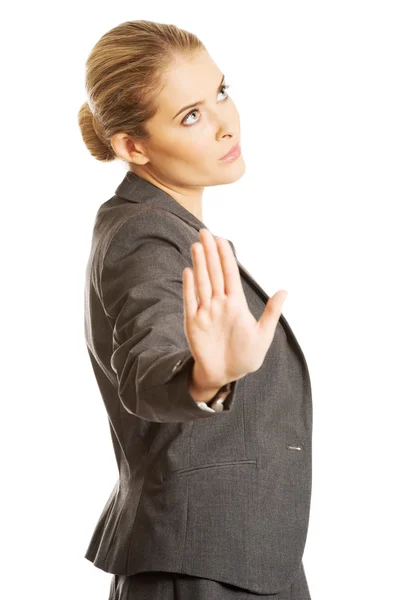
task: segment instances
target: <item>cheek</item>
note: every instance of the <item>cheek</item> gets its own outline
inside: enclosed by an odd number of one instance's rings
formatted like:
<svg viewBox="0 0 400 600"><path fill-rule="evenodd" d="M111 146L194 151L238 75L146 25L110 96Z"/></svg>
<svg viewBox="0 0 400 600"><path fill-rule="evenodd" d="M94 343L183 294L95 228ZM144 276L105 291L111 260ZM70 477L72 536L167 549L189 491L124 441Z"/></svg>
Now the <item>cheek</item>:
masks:
<svg viewBox="0 0 400 600"><path fill-rule="evenodd" d="M202 126L200 122L199 124L185 128L183 126L172 132L163 131L159 127L156 143L154 142L153 149L158 155L185 162L204 164L205 159L212 156L212 150L213 144L212 135L210 128Z"/></svg>
<svg viewBox="0 0 400 600"><path fill-rule="evenodd" d="M174 156L179 157L186 161L190 161L192 163L200 162L204 163L204 159L210 153L210 142L203 136L196 134L191 135L188 133L185 135L181 136L172 143L170 147L170 152L172 152Z"/></svg>

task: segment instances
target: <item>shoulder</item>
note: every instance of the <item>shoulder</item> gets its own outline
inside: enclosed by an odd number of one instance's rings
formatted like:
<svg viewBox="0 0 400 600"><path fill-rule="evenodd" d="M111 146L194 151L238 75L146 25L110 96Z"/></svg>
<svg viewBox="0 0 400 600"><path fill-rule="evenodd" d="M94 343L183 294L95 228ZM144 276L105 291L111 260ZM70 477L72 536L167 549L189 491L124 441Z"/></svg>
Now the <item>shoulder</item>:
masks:
<svg viewBox="0 0 400 600"><path fill-rule="evenodd" d="M192 241L184 221L170 212L157 207L142 206L123 212L105 235L104 258L111 259L116 255L120 257L144 246L154 250L161 247L173 248L183 254L187 254Z"/></svg>
<svg viewBox="0 0 400 600"><path fill-rule="evenodd" d="M119 217L107 231L104 237L104 242L97 258L98 269L99 293L106 311L110 314L119 314L120 302L124 303L127 297L144 298L146 293L153 297L158 297L162 289L164 297L181 298L182 275L184 267L192 267L190 251L191 241L184 224L180 218L162 209L150 207L141 207L135 210L131 209ZM136 290L132 297L132 289Z"/></svg>
<svg viewBox="0 0 400 600"><path fill-rule="evenodd" d="M157 207L128 202L120 203L113 197L101 205L96 213L93 231L91 251L87 267L87 277L91 279L99 296L103 295L102 288L112 287L119 280L126 280L126 286L129 282L146 280L151 278L155 280L168 274L174 277L180 276L184 266L192 267L191 246L198 238L195 232L182 219L170 212Z"/></svg>
<svg viewBox="0 0 400 600"><path fill-rule="evenodd" d="M195 237L188 229L188 225L178 216L162 208L131 203L114 205L109 201L101 206L96 215L93 234L93 242L97 249L97 256L101 263L107 258L112 260L113 256L120 256L131 252L140 245L168 245L175 248L184 255L190 254L190 246L193 242Z"/></svg>

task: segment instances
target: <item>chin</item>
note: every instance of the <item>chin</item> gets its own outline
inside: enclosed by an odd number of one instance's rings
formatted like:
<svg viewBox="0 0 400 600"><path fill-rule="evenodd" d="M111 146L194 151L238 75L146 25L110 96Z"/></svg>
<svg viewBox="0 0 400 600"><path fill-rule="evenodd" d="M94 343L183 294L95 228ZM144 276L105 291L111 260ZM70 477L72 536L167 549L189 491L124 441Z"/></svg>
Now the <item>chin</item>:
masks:
<svg viewBox="0 0 400 600"><path fill-rule="evenodd" d="M220 182L215 185L232 183L240 179L245 172L246 165L241 155L237 160L231 163L228 163L221 165L222 167L219 171L217 178Z"/></svg>

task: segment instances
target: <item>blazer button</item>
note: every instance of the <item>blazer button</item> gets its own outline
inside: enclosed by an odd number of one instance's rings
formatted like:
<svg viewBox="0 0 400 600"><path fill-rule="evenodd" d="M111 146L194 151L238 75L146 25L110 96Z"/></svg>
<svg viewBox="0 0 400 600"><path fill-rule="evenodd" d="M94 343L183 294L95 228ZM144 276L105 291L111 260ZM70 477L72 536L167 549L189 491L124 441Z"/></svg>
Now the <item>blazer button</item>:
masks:
<svg viewBox="0 0 400 600"><path fill-rule="evenodd" d="M181 358L173 367L172 370L174 372L182 362Z"/></svg>

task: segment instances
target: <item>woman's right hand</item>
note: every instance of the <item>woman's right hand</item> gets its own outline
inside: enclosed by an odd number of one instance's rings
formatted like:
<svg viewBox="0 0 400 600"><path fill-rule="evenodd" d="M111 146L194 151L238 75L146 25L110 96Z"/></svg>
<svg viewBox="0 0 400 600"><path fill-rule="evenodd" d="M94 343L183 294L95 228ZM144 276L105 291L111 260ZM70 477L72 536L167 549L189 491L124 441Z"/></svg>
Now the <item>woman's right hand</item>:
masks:
<svg viewBox="0 0 400 600"><path fill-rule="evenodd" d="M223 238L215 238L209 230L201 229L199 234L200 242L192 243L191 250L193 269L188 267L183 270L183 292L185 332L191 352L207 386L217 388L229 382L234 381L260 368L273 339L284 301L288 292L279 289L267 302L265 309L258 322L249 310L241 282L238 265L229 242Z"/></svg>

